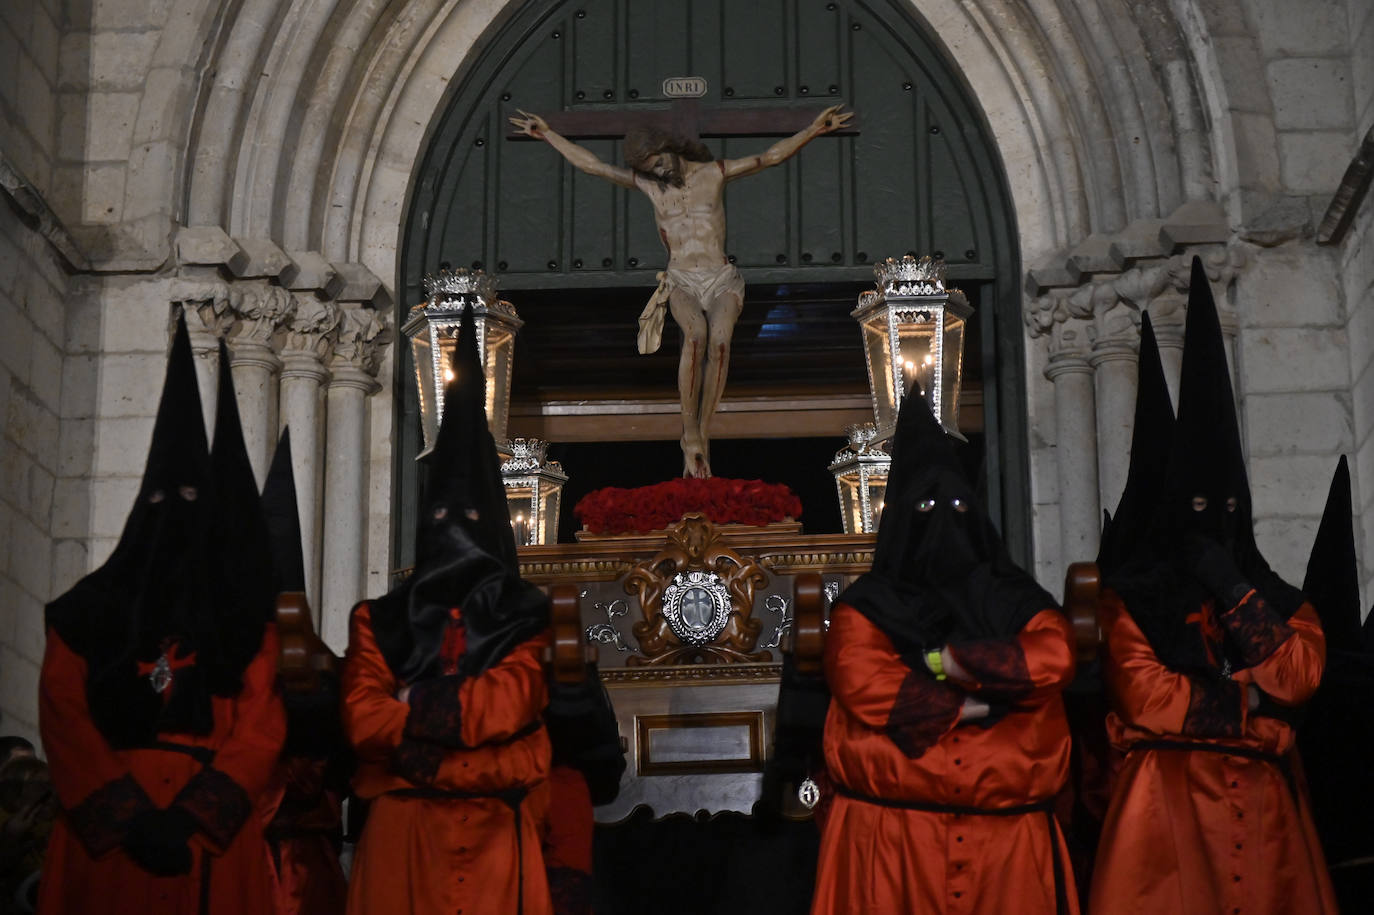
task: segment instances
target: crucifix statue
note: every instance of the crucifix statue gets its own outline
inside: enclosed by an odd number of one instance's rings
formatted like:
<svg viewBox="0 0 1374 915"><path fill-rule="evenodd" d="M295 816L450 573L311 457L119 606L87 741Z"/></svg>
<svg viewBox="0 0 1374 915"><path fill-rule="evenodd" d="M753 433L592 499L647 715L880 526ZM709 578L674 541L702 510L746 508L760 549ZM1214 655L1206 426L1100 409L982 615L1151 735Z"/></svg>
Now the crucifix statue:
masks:
<svg viewBox="0 0 1374 915"><path fill-rule="evenodd" d="M659 234L669 256L666 270L658 274L659 284L640 318L639 352L656 352L660 343L665 310L669 310L684 334L678 376L683 426L684 476L710 477L708 427L723 395L733 329L743 306L745 282L725 252L726 224L722 199L725 183L785 162L815 137L847 128L852 117L840 104L824 109L799 130L755 156L716 161L697 136L776 133L780 115L794 125L798 112L737 110L701 113L693 102L676 105L665 120L654 121L652 114L618 113L609 117L582 111L553 117L554 126L540 116L522 111L508 119L519 134L547 142L574 166L583 172L644 193L653 205ZM604 162L589 150L567 138L624 137L625 167Z"/></svg>

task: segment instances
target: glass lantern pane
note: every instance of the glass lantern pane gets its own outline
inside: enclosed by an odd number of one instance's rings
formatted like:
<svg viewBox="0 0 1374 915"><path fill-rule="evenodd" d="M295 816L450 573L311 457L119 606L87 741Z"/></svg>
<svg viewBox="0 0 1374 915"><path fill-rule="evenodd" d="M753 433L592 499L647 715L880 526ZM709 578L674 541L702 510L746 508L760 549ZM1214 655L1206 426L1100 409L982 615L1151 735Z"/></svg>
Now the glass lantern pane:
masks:
<svg viewBox="0 0 1374 915"><path fill-rule="evenodd" d="M869 477L868 486L872 524L871 531L876 532L885 506L886 474L876 473Z"/></svg>
<svg viewBox="0 0 1374 915"><path fill-rule="evenodd" d="M562 484L553 484L541 486L539 504L538 543L545 544L557 543L557 537Z"/></svg>
<svg viewBox="0 0 1374 915"><path fill-rule="evenodd" d="M939 352L935 341L936 321L939 315L939 311L922 309L900 311L901 322L898 327L903 394L924 392L934 412L935 375Z"/></svg>
<svg viewBox="0 0 1374 915"><path fill-rule="evenodd" d="M412 352L420 403L420 407L425 454L434 446L437 437L438 421L438 396L434 376L432 351L429 326L425 325L419 328L412 338Z"/></svg>
<svg viewBox="0 0 1374 915"><path fill-rule="evenodd" d="M516 485L505 488L511 524L517 546L527 546L534 542L535 531L533 517L535 487L528 485Z"/></svg>
<svg viewBox="0 0 1374 915"><path fill-rule="evenodd" d="M499 326L493 321L487 320L485 324L485 355L484 367L488 381L486 393L486 410L492 435L499 442L506 441L511 379L513 365L514 335L508 330Z"/></svg>
<svg viewBox="0 0 1374 915"><path fill-rule="evenodd" d="M844 532L850 534L862 531L862 512L858 497L857 481L857 474L847 474L836 476L837 493Z"/></svg>
<svg viewBox="0 0 1374 915"><path fill-rule="evenodd" d="M965 320L951 313L946 314L942 364L941 421L947 430L954 432L958 430L958 399L960 395L965 327Z"/></svg>
<svg viewBox="0 0 1374 915"><path fill-rule="evenodd" d="M879 429L890 429L895 422L898 396L894 390L893 371L893 359L885 309L880 309L860 323L869 377L870 389L874 399L875 421Z"/></svg>

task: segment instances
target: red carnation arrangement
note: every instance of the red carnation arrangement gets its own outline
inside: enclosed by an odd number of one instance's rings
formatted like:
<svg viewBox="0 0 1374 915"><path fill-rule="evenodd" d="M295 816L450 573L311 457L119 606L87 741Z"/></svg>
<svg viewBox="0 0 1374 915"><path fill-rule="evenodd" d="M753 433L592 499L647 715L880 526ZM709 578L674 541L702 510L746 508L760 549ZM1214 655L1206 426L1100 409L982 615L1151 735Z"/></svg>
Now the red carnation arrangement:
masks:
<svg viewBox="0 0 1374 915"><path fill-rule="evenodd" d="M801 500L785 485L760 481L711 477L707 478L679 478L656 484L632 489L608 487L590 492L575 505L574 513L592 534L609 535L659 530L677 522L685 513L700 512L716 524L736 523L759 526L801 517Z"/></svg>

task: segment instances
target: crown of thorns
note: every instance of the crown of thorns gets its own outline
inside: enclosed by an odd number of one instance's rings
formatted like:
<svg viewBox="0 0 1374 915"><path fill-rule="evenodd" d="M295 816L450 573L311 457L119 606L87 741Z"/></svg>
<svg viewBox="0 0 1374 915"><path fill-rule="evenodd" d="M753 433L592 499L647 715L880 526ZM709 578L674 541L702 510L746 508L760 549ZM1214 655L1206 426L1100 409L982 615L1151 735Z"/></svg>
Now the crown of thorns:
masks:
<svg viewBox="0 0 1374 915"><path fill-rule="evenodd" d="M624 143L624 157L627 165L637 171L648 171L652 159L661 153L673 153L689 161L709 162L715 159L704 144L698 141L654 127L636 127L627 132Z"/></svg>

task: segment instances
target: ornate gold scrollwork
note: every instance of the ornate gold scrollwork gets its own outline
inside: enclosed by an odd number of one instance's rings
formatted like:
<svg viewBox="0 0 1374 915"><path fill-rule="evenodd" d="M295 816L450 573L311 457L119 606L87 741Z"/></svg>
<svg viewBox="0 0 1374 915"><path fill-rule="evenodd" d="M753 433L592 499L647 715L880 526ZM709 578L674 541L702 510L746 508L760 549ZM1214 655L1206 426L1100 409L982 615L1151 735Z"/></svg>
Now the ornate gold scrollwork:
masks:
<svg viewBox="0 0 1374 915"><path fill-rule="evenodd" d="M667 545L650 559L636 564L625 577L624 590L638 597L644 619L632 626L643 655L627 657L628 665L716 664L772 661L771 651L755 651L763 624L752 616L755 591L768 583L767 573L752 559L745 558L725 544L720 532L703 514L692 513L667 530ZM721 620L708 611L715 603L728 600L728 609Z"/></svg>

